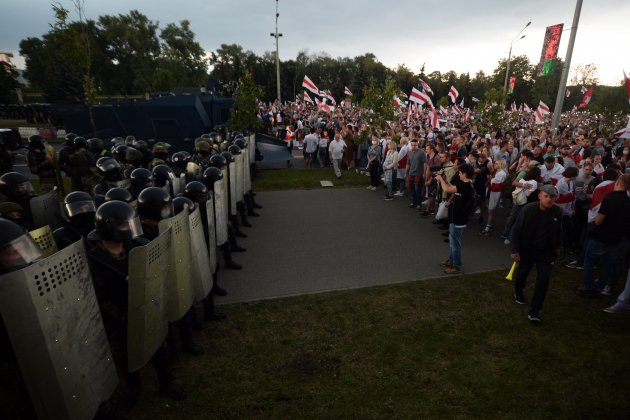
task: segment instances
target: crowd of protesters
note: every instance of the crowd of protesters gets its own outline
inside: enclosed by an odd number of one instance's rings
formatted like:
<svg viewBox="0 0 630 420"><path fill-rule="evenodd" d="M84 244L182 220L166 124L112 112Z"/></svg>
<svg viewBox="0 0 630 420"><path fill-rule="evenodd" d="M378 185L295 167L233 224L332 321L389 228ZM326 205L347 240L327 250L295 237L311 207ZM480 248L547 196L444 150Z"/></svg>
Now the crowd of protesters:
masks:
<svg viewBox="0 0 630 420"><path fill-rule="evenodd" d="M523 288L530 269L536 264L539 277L529 313L529 319L537 323L548 285L552 264L560 258L570 268L582 270L582 286L575 291L581 296L612 295L622 289L616 283L627 268L630 237L630 168L628 164L630 139L616 137L613 132L623 126L621 121L610 121L587 112L570 112L562 115L558 131L553 133L548 122L538 124L530 112L504 112L505 117L499 127L494 125L483 110L441 115L439 128L432 125L427 111L400 112L399 117L382 128L370 126L370 112L356 107L342 107L328 113L300 103L262 105L259 115L269 133L275 133L289 144L303 144L307 167L333 165L337 178L342 176L342 169L360 169L370 176L367 190L376 191L382 181L385 188L384 200L389 201L410 194L409 206L444 230L450 247L449 258L441 262L446 274L456 274L462 270L462 239L464 228L477 224L480 236L499 236L512 252L512 258L520 263L516 275L514 296L517 303L525 303ZM630 310L630 274L626 290L620 295L618 303L605 311L614 312ZM508 216L502 226L498 224L495 215L497 208L504 208ZM593 267L600 267L599 279L593 280Z"/></svg>

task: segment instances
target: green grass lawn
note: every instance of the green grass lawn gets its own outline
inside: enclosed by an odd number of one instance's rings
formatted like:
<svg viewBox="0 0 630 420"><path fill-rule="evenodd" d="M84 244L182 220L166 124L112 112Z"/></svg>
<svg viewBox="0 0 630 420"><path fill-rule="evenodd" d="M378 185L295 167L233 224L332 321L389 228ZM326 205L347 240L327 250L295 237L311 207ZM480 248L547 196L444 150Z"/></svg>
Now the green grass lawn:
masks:
<svg viewBox="0 0 630 420"><path fill-rule="evenodd" d="M258 171L252 185L254 190L262 192L279 190L314 189L322 188L320 181L330 181L334 184L333 188L365 186L369 185L369 177L354 170L344 170L340 179L336 178L332 167L319 169L269 169Z"/></svg>
<svg viewBox="0 0 630 420"><path fill-rule="evenodd" d="M307 296L249 304L236 304L220 307L229 315L226 321L208 324L197 339L207 352L199 357L183 355L174 368L179 382L190 390L187 402L170 402L157 395L153 369L147 366L143 371L143 398L128 415L132 418L269 418L505 418L626 418L630 414L629 346L630 316L605 314L601 309L613 303L613 298L582 299L571 290L578 285L580 272L561 268L555 272L540 326L531 325L526 317L528 308L512 301L512 283L505 280L503 272L427 280L398 285Z"/></svg>

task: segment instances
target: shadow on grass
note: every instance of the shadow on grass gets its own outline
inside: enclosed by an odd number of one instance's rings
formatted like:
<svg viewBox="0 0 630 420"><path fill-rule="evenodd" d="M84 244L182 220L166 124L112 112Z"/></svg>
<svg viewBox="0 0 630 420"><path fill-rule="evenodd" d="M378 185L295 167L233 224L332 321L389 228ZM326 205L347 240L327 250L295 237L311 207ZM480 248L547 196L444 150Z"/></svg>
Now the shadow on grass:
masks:
<svg viewBox="0 0 630 420"><path fill-rule="evenodd" d="M197 358L182 356L174 369L179 381L190 391L188 401L174 403L160 398L155 391L155 375L150 367L143 370L143 397L128 415L133 418L416 418L420 417L579 418L622 418L630 413L628 372L630 361L627 356L630 316L606 314L600 310L613 302L612 298L582 299L571 290L579 284L579 272L561 268L555 271L540 326L531 325L526 318L528 308L513 303L511 282L505 281L503 271L261 302L222 306L229 316L225 322L205 324L205 330L196 337L207 353ZM532 283L527 290L531 296Z"/></svg>

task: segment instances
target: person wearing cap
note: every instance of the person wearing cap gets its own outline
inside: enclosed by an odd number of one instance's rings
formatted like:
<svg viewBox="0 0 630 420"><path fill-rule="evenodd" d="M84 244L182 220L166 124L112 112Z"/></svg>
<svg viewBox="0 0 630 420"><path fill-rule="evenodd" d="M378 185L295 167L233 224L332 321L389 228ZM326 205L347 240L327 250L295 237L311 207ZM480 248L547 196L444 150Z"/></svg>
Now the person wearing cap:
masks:
<svg viewBox="0 0 630 420"><path fill-rule="evenodd" d="M514 277L514 296L516 303L523 305L527 304L524 294L527 278L532 268L536 266L537 276L528 317L531 322L540 323L540 314L548 289L553 264L560 252L562 210L553 204L559 194L553 185L545 185L540 188L537 201L525 205L520 213L511 231L511 258L519 264Z"/></svg>

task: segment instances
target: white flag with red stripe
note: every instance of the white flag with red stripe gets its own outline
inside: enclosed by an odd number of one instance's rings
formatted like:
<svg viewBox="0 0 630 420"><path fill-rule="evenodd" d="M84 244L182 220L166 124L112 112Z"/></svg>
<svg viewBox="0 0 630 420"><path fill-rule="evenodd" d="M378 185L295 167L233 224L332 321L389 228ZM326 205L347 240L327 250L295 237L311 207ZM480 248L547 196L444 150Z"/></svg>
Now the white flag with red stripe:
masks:
<svg viewBox="0 0 630 420"><path fill-rule="evenodd" d="M539 102L538 110L541 110L541 113L544 115L550 113L550 109L541 99Z"/></svg>
<svg viewBox="0 0 630 420"><path fill-rule="evenodd" d="M567 86L565 93L565 97L568 98L569 98L571 93L568 87Z"/></svg>
<svg viewBox="0 0 630 420"><path fill-rule="evenodd" d="M460 115L461 113L461 112L456 103L452 105L452 112L457 115Z"/></svg>
<svg viewBox="0 0 630 420"><path fill-rule="evenodd" d="M328 98L334 106L335 104L336 106L336 102L330 90L326 90L326 98Z"/></svg>
<svg viewBox="0 0 630 420"><path fill-rule="evenodd" d="M588 213L587 219L589 223L594 221L604 199L608 194L614 190L615 181L608 180L604 180L596 186L593 191L591 204L589 208Z"/></svg>
<svg viewBox="0 0 630 420"><path fill-rule="evenodd" d="M442 114L444 116L448 115L448 110L441 105L440 104L439 110L440 114Z"/></svg>
<svg viewBox="0 0 630 420"><path fill-rule="evenodd" d="M439 129L440 127L439 121L438 119L438 115L435 108L431 108L429 111L428 116L429 121L433 129Z"/></svg>
<svg viewBox="0 0 630 420"><path fill-rule="evenodd" d="M593 87L591 87L584 96L582 100L582 101L578 107L580 109L585 108L589 103L592 97L593 91Z"/></svg>
<svg viewBox="0 0 630 420"><path fill-rule="evenodd" d="M456 100L458 96L458 92L456 88L453 86L451 86L451 87L448 94L449 97L453 103L454 105L456 102Z"/></svg>
<svg viewBox="0 0 630 420"><path fill-rule="evenodd" d="M476 103L481 101L475 97L472 97L471 100Z"/></svg>
<svg viewBox="0 0 630 420"><path fill-rule="evenodd" d="M624 81L626 93L628 99L629 105L630 103L630 78L626 77L625 69L623 70L624 76Z"/></svg>
<svg viewBox="0 0 630 420"><path fill-rule="evenodd" d="M396 96L393 97L393 102L396 107L400 107L404 105L400 99Z"/></svg>
<svg viewBox="0 0 630 420"><path fill-rule="evenodd" d="M517 112L517 106L514 100L513 103L511 105L511 112Z"/></svg>
<svg viewBox="0 0 630 420"><path fill-rule="evenodd" d="M582 86L580 90L581 94L585 94L586 93L588 89L584 86Z"/></svg>
<svg viewBox="0 0 630 420"><path fill-rule="evenodd" d="M470 109L468 109L467 108L466 113L464 117L464 121L469 121L471 112L470 113Z"/></svg>
<svg viewBox="0 0 630 420"><path fill-rule="evenodd" d="M462 100L460 102L459 106L461 109L465 108L464 102L464 98L462 98Z"/></svg>
<svg viewBox="0 0 630 420"><path fill-rule="evenodd" d="M303 80L302 87L306 88L308 90L312 93L316 95L320 95L319 89L316 86L310 79L307 75L305 75Z"/></svg>
<svg viewBox="0 0 630 420"><path fill-rule="evenodd" d="M346 85L344 88L344 94L347 96L353 96L352 92L350 90Z"/></svg>
<svg viewBox="0 0 630 420"><path fill-rule="evenodd" d="M308 94L308 92L304 91L304 95L303 97L304 101L308 102L312 104L314 104L313 100L312 99Z"/></svg>
<svg viewBox="0 0 630 420"><path fill-rule="evenodd" d="M544 115L540 107L538 107L535 112L535 123L538 124L543 124L544 122Z"/></svg>
<svg viewBox="0 0 630 420"><path fill-rule="evenodd" d="M526 112L532 112L532 109L525 103L523 103L523 110Z"/></svg>
<svg viewBox="0 0 630 420"><path fill-rule="evenodd" d="M419 79L419 81L424 91L431 95L433 95L434 94L432 90L428 84L421 79Z"/></svg>
<svg viewBox="0 0 630 420"><path fill-rule="evenodd" d="M414 87L411 92L409 96L409 100L413 102L415 102L422 105L423 104L428 104L432 107L433 105L431 99L426 92L422 92L417 89Z"/></svg>

